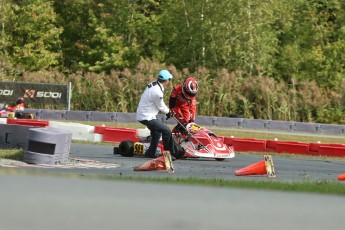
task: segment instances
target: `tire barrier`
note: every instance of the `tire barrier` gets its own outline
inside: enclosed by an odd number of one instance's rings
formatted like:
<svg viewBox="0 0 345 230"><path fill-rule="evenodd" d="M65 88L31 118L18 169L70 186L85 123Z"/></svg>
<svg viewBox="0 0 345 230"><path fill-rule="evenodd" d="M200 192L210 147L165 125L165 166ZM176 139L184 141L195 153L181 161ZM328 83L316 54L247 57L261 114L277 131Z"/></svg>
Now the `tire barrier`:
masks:
<svg viewBox="0 0 345 230"><path fill-rule="evenodd" d="M27 146L27 139L28 133L30 128L35 128L30 126L24 125L18 125L0 124L0 148L9 149L16 148L20 148L25 149Z"/></svg>
<svg viewBox="0 0 345 230"><path fill-rule="evenodd" d="M28 136L28 143L27 147L24 152L24 156L23 161L27 163L36 164L52 164L65 163L68 159L70 151L70 147L72 138L72 133L66 130L49 127L44 128L39 128L29 129Z"/></svg>

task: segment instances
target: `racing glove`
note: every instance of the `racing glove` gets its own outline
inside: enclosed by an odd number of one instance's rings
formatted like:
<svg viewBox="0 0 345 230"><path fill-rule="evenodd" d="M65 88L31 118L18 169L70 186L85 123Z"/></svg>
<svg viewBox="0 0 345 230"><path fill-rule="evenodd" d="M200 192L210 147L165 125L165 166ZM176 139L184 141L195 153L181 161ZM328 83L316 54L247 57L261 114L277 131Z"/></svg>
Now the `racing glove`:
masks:
<svg viewBox="0 0 345 230"><path fill-rule="evenodd" d="M170 109L169 111L166 115L166 120L170 119L173 115L172 111Z"/></svg>
<svg viewBox="0 0 345 230"><path fill-rule="evenodd" d="M184 123L183 125L183 123L179 123L175 128L176 131L181 134L186 135L188 134L188 131L186 129L186 125L188 125Z"/></svg>

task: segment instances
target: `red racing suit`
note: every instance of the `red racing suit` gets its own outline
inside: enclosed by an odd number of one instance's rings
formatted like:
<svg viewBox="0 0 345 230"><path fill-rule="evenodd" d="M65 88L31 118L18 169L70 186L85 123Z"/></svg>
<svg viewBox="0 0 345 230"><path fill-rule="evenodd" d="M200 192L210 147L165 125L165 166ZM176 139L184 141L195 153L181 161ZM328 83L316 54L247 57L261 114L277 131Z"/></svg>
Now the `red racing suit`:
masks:
<svg viewBox="0 0 345 230"><path fill-rule="evenodd" d="M170 95L169 103L169 107L172 112L173 112L174 116L178 119L180 123L185 124L196 121L195 120L196 114L196 97L194 96L195 97L186 98L182 92L182 85L176 85L178 86L174 86L172 91Z"/></svg>
<svg viewBox="0 0 345 230"><path fill-rule="evenodd" d="M25 107L25 103L21 103L14 106L11 106L7 107L7 111L16 112L20 112L24 111Z"/></svg>

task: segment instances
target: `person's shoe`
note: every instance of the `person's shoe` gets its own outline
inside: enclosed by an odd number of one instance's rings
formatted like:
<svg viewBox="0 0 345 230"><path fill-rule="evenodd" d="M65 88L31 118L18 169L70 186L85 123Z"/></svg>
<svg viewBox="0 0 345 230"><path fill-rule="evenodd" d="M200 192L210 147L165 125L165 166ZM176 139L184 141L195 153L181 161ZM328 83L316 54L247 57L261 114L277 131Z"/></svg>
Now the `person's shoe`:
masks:
<svg viewBox="0 0 345 230"><path fill-rule="evenodd" d="M158 158L159 157L163 155L160 153L156 153L154 156L154 158Z"/></svg>
<svg viewBox="0 0 345 230"><path fill-rule="evenodd" d="M154 155L150 154L147 152L145 152L144 157L147 158L156 158L156 157L155 153Z"/></svg>
<svg viewBox="0 0 345 230"><path fill-rule="evenodd" d="M145 152L144 157L147 158L157 158L163 156L162 153L155 153L154 155L148 154L150 153ZM175 161L176 159L176 157L172 155L171 156L172 161Z"/></svg>

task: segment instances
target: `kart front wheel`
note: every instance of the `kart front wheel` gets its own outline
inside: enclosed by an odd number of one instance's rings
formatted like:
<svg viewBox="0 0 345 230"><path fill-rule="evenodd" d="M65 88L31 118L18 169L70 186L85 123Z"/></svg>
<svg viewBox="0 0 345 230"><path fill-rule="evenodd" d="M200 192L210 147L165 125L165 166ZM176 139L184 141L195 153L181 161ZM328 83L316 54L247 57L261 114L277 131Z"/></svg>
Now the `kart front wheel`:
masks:
<svg viewBox="0 0 345 230"><path fill-rule="evenodd" d="M132 141L122 141L119 145L119 152L121 156L126 157L133 157L134 155L134 142Z"/></svg>
<svg viewBox="0 0 345 230"><path fill-rule="evenodd" d="M185 153L185 150L179 145L174 141L172 142L174 142L174 146L175 152L173 155L176 159L179 159L183 157Z"/></svg>

